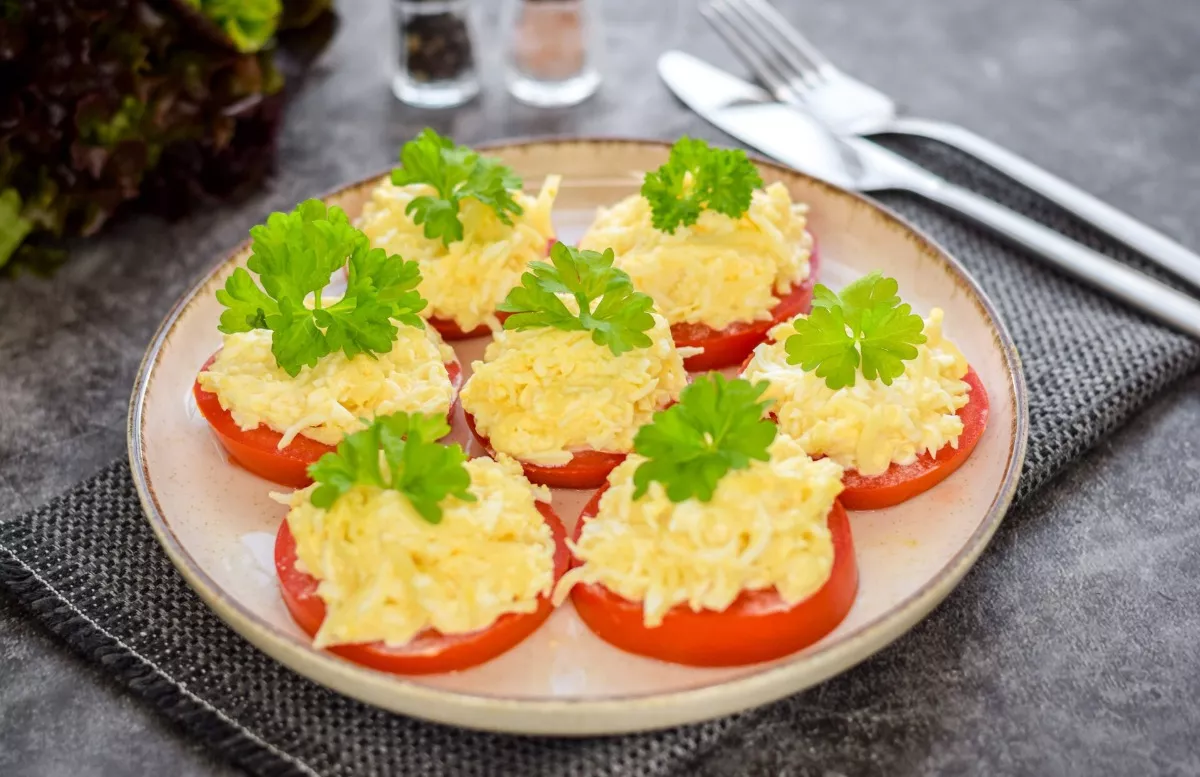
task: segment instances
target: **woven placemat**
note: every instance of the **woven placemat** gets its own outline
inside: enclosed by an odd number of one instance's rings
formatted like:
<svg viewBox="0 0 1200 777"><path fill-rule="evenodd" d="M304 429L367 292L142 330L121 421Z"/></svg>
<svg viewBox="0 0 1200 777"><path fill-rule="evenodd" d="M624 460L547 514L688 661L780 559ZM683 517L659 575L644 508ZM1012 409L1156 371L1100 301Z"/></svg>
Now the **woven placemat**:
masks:
<svg viewBox="0 0 1200 777"><path fill-rule="evenodd" d="M118 462L48 505L0 526L0 579L33 614L81 654L97 662L191 734L245 769L258 774L401 775L680 775L729 735L757 725L786 725L791 707L805 696L722 720L648 735L574 740L524 738L468 732L392 715L335 694L284 669L233 633L191 592L156 543L142 515L125 462ZM992 297L1019 346L1029 385L1032 437L1017 499L1023 499L1130 416L1156 392L1200 365L1200 344L1164 329L1054 273L961 222L912 198L887 196L885 202L931 234L965 264ZM1145 264L1003 179L935 145L906 143L900 149L933 169L1031 215L1080 240L1145 269ZM836 711L839 699L825 693L821 706Z"/></svg>

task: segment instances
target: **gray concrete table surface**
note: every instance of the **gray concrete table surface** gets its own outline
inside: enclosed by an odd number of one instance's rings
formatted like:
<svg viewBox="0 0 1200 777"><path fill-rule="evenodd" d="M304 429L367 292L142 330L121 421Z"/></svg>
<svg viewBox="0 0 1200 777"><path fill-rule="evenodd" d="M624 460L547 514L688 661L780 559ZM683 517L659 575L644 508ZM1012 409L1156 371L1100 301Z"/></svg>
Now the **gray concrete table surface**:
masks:
<svg viewBox="0 0 1200 777"><path fill-rule="evenodd" d="M1200 774L1200 610L1196 603L1200 534L1200 376L1176 386L1008 520L978 566L943 606L899 643L832 683L852 685L883 665L888 679L871 704L849 709L823 706L819 688L787 730L753 730L694 767L703 774L1021 773L1032 774ZM0 283L0 521L36 506L124 453L125 404L140 356L159 320L192 279L271 211L391 164L399 144L428 123L466 142L528 134L619 134L673 138L685 132L727 141L672 99L652 71L656 53L673 44L734 68L730 55L685 0L681 26L665 27L669 14L659 3L609 0L607 81L602 93L579 108L554 113L520 106L507 99L489 67L489 90L478 103L453 113L424 113L395 104L386 87L391 42L385 2L341 1L342 28L290 107L276 174L256 196L172 224L148 217L129 218L75 252L71 263L54 278ZM840 63L919 113L965 124L1062 174L1192 246L1200 247L1200 10L1188 0L1133 3L1123 0L792 1L779 5ZM192 742L97 668L78 659L0 593L0 775L231 774L234 769Z"/></svg>

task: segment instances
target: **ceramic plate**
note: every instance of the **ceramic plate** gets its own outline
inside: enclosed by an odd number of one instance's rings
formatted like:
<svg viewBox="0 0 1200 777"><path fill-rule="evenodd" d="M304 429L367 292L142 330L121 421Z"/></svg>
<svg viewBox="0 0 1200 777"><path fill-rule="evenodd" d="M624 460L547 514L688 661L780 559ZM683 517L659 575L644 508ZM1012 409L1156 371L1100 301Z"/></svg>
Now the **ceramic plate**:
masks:
<svg viewBox="0 0 1200 777"><path fill-rule="evenodd" d="M938 305L946 310L947 329L980 375L992 399L989 427L970 460L954 476L925 494L895 509L850 514L862 579L858 599L842 625L814 646L777 662L738 668L702 669L671 665L619 652L589 633L568 602L533 636L502 657L467 671L412 679L375 672L315 649L290 619L277 590L271 551L283 510L267 496L276 487L229 464L194 405L190 391L198 369L219 346L217 289L249 253L245 243L211 271L170 313L145 355L132 400L129 431L131 465L148 520L176 568L215 612L257 647L301 674L345 694L399 713L468 727L510 732L569 735L606 734L658 728L726 715L800 691L864 660L911 628L953 589L986 546L1010 503L1023 460L1027 431L1024 383L1012 342L982 290L948 254L894 215L857 196L779 166L760 162L764 180L785 182L795 199L811 204L810 227L822 246L821 280L835 287L876 267L897 278L905 297L921 314ZM667 146L652 141L564 140L508 144L490 150L516 169L535 190L546 173L565 176L554 219L561 239L577 240L599 207L636 191L644 171L665 162ZM333 192L327 199L356 217L378 177ZM557 491L553 502L569 528L589 493ZM457 349L464 366L480 356L485 342L476 340ZM461 416L455 434L466 443Z"/></svg>

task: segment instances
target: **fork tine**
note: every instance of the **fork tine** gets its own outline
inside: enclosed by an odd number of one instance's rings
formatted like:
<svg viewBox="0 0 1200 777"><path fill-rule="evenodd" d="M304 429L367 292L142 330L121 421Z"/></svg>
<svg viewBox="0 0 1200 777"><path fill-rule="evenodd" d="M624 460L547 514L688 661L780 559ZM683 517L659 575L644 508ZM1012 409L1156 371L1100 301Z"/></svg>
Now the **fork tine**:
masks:
<svg viewBox="0 0 1200 777"><path fill-rule="evenodd" d="M740 0L743 4L754 8L768 28L776 32L790 44L796 52L809 62L814 69L823 76L827 76L836 70L832 63L773 6L766 0Z"/></svg>
<svg viewBox="0 0 1200 777"><path fill-rule="evenodd" d="M801 81L804 87L813 88L820 86L824 80L824 75L816 64L806 57L804 51L796 47L788 37L777 27L775 19L787 24L774 8L759 0L727 0L730 9L741 17L747 28L753 28L759 39L791 68L792 73L785 73L791 81Z"/></svg>
<svg viewBox="0 0 1200 777"><path fill-rule="evenodd" d="M706 20L739 56L743 59L778 100L789 102L799 101L800 97L785 75L757 47L754 42L754 35L749 32L743 20L731 12L724 0L713 0L706 6L702 6L700 10Z"/></svg>

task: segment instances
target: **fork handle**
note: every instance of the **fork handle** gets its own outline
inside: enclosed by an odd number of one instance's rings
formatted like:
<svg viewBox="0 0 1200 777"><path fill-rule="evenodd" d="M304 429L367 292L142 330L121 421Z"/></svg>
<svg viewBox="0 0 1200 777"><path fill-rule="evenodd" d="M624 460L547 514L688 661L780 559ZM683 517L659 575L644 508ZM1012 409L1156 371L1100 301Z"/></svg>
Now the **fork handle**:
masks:
<svg viewBox="0 0 1200 777"><path fill-rule="evenodd" d="M912 135L937 140L973 156L1035 191L1200 289L1200 256L1177 242L1068 182L1004 148L960 126L937 121L914 118L897 118L883 132Z"/></svg>
<svg viewBox="0 0 1200 777"><path fill-rule="evenodd" d="M939 180L934 184L915 185L911 190L963 214L1007 239L1027 249L1061 270L1097 287L1147 314L1200 340L1200 301L1180 292L1121 263L1084 246L1037 222L966 189Z"/></svg>

